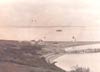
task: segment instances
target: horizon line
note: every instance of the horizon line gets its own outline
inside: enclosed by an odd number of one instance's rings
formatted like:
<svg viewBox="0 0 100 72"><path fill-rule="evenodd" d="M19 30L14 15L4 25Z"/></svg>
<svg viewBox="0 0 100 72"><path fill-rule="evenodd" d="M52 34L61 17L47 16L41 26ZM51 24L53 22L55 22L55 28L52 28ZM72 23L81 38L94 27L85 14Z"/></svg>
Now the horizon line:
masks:
<svg viewBox="0 0 100 72"><path fill-rule="evenodd" d="M73 27L78 28L85 28L88 27L86 28L91 27L100 27L100 26L73 26L63 25L59 26L61 25L57 26L58 25L52 26L17 26L11 25L9 26L0 26L0 28L3 27L2 28L6 27L11 28L54 28L58 27L69 28Z"/></svg>

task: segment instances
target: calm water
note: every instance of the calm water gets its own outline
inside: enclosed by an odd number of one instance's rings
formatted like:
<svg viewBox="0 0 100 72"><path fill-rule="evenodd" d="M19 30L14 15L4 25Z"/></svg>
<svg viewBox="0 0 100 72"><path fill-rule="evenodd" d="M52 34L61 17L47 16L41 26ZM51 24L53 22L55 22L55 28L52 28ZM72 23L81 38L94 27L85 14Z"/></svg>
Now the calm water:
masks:
<svg viewBox="0 0 100 72"><path fill-rule="evenodd" d="M67 54L60 57L55 60L56 61L59 63L56 63L57 66L63 69L68 71L72 69L74 65L75 66L78 65L79 67L83 67L88 68L86 67L90 68L91 72L100 72L100 67L99 69L100 65L100 53L91 53L87 54L68 54L70 55ZM94 44L96 45L91 45L79 46L80 49L81 47L84 48L91 48L89 47L94 48L100 48L100 44Z"/></svg>
<svg viewBox="0 0 100 72"><path fill-rule="evenodd" d="M90 27L84 28L70 27L69 28L63 27L65 28L61 27L49 28L15 28L11 27L13 28L0 28L0 39L8 39L12 40L10 39L15 40L31 40L35 39L36 40L41 39L53 41L70 41L74 40L72 38L72 36L75 36L77 41L100 41L100 28L98 27L99 28L93 27L94 28ZM61 32L57 32L56 30L60 30L59 29L63 30Z"/></svg>

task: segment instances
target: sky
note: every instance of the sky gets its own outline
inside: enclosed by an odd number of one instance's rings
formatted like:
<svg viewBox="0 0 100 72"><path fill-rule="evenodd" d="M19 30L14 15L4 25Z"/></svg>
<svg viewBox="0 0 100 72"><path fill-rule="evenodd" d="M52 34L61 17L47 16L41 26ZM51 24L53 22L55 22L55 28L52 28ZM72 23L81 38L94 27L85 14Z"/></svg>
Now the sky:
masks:
<svg viewBox="0 0 100 72"><path fill-rule="evenodd" d="M0 12L1 22L0 20L1 25L8 26L36 26L34 25L41 26L45 26L45 25L49 26L56 25L54 26L59 25L76 26L100 26L99 22L100 16L100 6L99 2L100 2L99 0L70 0L71 1L67 0L43 0L45 1L41 0L0 0L1 5L0 10L1 14ZM33 23L32 21L33 19Z"/></svg>
<svg viewBox="0 0 100 72"><path fill-rule="evenodd" d="M28 40L37 39L54 40L64 40L68 41L72 40L72 36L74 35L77 39L78 40L100 40L100 33L99 29L100 25L100 1L98 0L0 0L0 39L5 39L22 40ZM64 31L60 32L56 32L56 29L61 29ZM59 26L59 27L57 27L55 26ZM62 27L60 27L60 26L64 26ZM33 27L36 26L38 27ZM91 34L91 38L90 36ZM52 27L49 27L50 26Z"/></svg>

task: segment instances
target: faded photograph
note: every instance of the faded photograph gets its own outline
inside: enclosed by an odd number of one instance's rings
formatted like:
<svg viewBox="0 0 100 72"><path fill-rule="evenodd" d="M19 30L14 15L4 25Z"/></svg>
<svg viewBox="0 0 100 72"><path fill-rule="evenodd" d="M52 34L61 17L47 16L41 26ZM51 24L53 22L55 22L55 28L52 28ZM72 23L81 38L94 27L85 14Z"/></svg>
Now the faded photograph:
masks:
<svg viewBox="0 0 100 72"><path fill-rule="evenodd" d="M98 0L0 0L0 72L100 72L100 22L100 1Z"/></svg>

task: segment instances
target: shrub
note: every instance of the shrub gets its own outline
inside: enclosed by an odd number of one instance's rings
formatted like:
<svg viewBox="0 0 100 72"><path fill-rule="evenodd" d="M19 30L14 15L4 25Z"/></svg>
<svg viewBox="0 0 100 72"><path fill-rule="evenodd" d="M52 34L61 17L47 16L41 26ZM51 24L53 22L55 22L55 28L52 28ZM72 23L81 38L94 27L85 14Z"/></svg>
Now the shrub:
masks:
<svg viewBox="0 0 100 72"><path fill-rule="evenodd" d="M73 68L70 72L90 72L90 69L88 68L76 66L74 66L74 70Z"/></svg>

